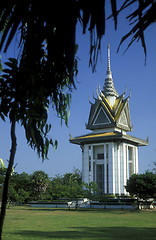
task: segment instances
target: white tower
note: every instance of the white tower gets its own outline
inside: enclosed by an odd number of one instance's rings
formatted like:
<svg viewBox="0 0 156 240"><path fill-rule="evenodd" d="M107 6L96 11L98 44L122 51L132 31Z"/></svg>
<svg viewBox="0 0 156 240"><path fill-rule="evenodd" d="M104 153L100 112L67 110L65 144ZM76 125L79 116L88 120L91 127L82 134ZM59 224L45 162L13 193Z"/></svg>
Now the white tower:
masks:
<svg viewBox="0 0 156 240"><path fill-rule="evenodd" d="M110 45L108 45L107 68L106 77L103 90L98 93L94 104L91 104L89 119L86 128L93 131L89 134L69 139L71 143L80 145L82 149L82 174L83 182L87 183L94 182L96 183L101 194L126 194L125 186L127 181L131 175L138 172L138 147L148 145L147 141L128 135L127 132L132 131L132 127L130 119L129 102L129 97L124 99L124 94L119 96L114 86L110 63Z"/></svg>

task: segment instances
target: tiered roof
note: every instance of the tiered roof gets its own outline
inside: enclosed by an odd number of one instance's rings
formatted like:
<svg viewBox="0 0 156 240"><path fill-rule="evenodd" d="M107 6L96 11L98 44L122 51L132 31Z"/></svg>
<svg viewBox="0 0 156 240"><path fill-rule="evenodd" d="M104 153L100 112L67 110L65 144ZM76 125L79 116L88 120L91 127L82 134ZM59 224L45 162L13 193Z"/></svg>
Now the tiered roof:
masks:
<svg viewBox="0 0 156 240"><path fill-rule="evenodd" d="M108 59L106 77L103 90L98 93L98 98L96 99L94 104L91 104L91 106L89 118L86 128L92 130L99 129L103 129L104 132L107 128L116 128L121 129L127 131L131 131L132 127L130 119L129 102L129 97L125 99L124 98L124 94L120 95L117 92L114 86L111 69L110 62L110 45L108 45Z"/></svg>
<svg viewBox="0 0 156 240"><path fill-rule="evenodd" d="M110 62L110 45L108 45L108 57L106 77L103 89L103 91L99 90L97 94L97 98L95 99L95 103L91 103L90 112L88 122L86 125L86 129L92 130L92 133L74 138L70 138L70 142L76 144L81 144L79 145L90 143L108 142L111 141L120 141L128 142L135 145L140 146L144 146L148 144L148 142L144 140L125 134L129 131L132 131L132 126L130 118L129 101L129 97L124 98L124 92L120 97L114 86L111 69Z"/></svg>

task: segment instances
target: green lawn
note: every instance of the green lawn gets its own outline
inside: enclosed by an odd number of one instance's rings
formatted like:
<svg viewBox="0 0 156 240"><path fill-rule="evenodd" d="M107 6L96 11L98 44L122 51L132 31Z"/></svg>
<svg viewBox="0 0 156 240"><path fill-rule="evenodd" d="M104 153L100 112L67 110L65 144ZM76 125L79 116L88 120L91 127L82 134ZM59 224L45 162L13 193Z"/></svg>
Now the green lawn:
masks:
<svg viewBox="0 0 156 240"><path fill-rule="evenodd" d="M139 240L156 239L156 211L141 211L133 210L135 211L121 210L79 210L77 211L73 210L43 209L27 207L16 207L7 210L7 214L5 222L3 237L4 240L38 240L42 239L47 240L51 239L56 240L62 240L73 239L77 240L81 239L88 240L118 240L122 239L127 240Z"/></svg>

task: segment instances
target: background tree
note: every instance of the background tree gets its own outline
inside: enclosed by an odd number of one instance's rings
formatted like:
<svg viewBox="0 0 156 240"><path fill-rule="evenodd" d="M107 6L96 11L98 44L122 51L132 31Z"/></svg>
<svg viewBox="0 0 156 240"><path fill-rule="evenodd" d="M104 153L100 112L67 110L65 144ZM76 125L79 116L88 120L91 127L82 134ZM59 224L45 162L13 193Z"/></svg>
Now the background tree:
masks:
<svg viewBox="0 0 156 240"><path fill-rule="evenodd" d="M49 182L49 178L47 174L43 171L35 171L30 177L30 182L32 190L31 194L32 196L30 197L34 199L32 200L42 200L40 199L44 198L44 193L46 192Z"/></svg>
<svg viewBox="0 0 156 240"><path fill-rule="evenodd" d="M6 172L6 168L3 160L2 159L1 157L0 160L0 198L2 198L3 186Z"/></svg>
<svg viewBox="0 0 156 240"><path fill-rule="evenodd" d="M152 198L156 196L156 174L146 171L148 172L146 172L142 174L135 174L131 176L129 180L127 180L127 182L126 191L130 193L130 195L145 199L152 197Z"/></svg>
<svg viewBox="0 0 156 240"><path fill-rule="evenodd" d="M156 174L156 162L154 162L154 166L152 171Z"/></svg>
<svg viewBox="0 0 156 240"><path fill-rule="evenodd" d="M67 173L62 176L61 175L57 175L53 178L49 178L47 174L43 171L36 171L31 174L28 174L24 172L19 174L15 172L11 175L11 179L9 187L8 198L11 202L16 203L27 203L30 201L36 201L45 200L43 201L52 200L58 200L62 198L71 199L81 197L85 197L87 192L83 190L83 186L82 182L81 173L78 169L73 169L75 170L71 173Z"/></svg>
<svg viewBox="0 0 156 240"><path fill-rule="evenodd" d="M24 172L20 174L14 172L11 177L11 181L9 187L8 198L11 202L26 203L30 200L32 190L31 181L30 175Z"/></svg>
<svg viewBox="0 0 156 240"><path fill-rule="evenodd" d="M99 196L103 196L102 195L101 191L100 193L97 185L95 182L90 182L89 184L85 183L82 184L84 192L84 196L90 199L93 199L94 197L99 198Z"/></svg>
<svg viewBox="0 0 156 240"><path fill-rule="evenodd" d="M82 178L81 173L79 170L75 169L73 173L67 173L62 176L58 175L51 180L51 191L52 199L56 199L65 198L70 199L74 198L83 197L84 196L84 192L82 188Z"/></svg>

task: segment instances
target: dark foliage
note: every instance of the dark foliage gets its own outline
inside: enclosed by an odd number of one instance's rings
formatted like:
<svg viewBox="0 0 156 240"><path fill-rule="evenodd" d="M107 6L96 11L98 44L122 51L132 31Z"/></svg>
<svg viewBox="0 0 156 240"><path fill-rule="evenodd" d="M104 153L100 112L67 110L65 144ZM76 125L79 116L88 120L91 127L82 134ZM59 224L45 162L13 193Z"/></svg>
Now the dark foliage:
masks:
<svg viewBox="0 0 156 240"><path fill-rule="evenodd" d="M143 174L136 174L132 175L128 181L127 182L126 191L130 193L132 195L134 195L140 198L146 199L150 197L155 197L156 195L156 174L155 174L151 172L147 172Z"/></svg>

